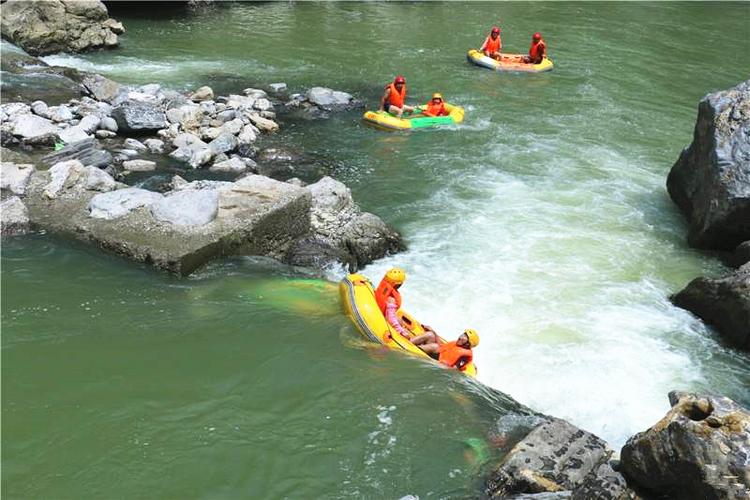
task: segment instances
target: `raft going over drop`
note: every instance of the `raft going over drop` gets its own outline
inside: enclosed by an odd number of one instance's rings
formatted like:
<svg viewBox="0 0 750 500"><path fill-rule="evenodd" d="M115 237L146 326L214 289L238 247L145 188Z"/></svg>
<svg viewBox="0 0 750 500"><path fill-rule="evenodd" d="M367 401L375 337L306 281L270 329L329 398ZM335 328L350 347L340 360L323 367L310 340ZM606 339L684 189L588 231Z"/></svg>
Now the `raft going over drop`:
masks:
<svg viewBox="0 0 750 500"><path fill-rule="evenodd" d="M478 66L499 71L516 72L543 72L552 70L554 66L553 61L545 56L540 64L534 64L524 63L523 60L524 55L520 54L502 54L501 59L497 60L493 59L474 49L470 49L467 54L468 61Z"/></svg>
<svg viewBox="0 0 750 500"><path fill-rule="evenodd" d="M403 118L399 118L385 111L366 111L363 117L364 120L382 127L397 130L407 130L412 129L436 127L461 123L464 118L464 108L446 103L444 105L449 114L446 116L428 116L420 113L424 110L424 106L415 107L415 112Z"/></svg>
<svg viewBox="0 0 750 500"><path fill-rule="evenodd" d="M385 345L392 349L404 351L410 354L437 362L391 327L386 320L377 304L373 287L367 278L358 274L350 274L340 282L339 289L345 311L361 334L372 342ZM399 309L398 315L401 320L415 336L424 333L422 326L417 320ZM476 366L472 361L464 366L461 372L476 378L477 370Z"/></svg>

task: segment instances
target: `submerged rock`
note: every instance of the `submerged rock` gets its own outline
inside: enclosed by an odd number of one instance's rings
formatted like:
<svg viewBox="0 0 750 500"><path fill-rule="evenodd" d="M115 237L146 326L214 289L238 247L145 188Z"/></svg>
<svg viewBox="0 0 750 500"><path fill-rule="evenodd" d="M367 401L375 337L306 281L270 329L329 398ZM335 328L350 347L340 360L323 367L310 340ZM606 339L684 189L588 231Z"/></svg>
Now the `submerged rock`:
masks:
<svg viewBox="0 0 750 500"><path fill-rule="evenodd" d="M722 278L715 279L700 277L693 280L681 291L672 297L673 303L679 307L689 310L709 324L713 325L728 343L743 350L750 351L750 262Z"/></svg>
<svg viewBox="0 0 750 500"><path fill-rule="evenodd" d="M670 196L688 218L690 223L688 241L694 247L731 250L744 241L750 239L750 79L731 89L707 95L700 101L692 145L683 151L668 175L667 186Z"/></svg>
<svg viewBox="0 0 750 500"><path fill-rule="evenodd" d="M64 51L77 52L103 46L110 47L118 44L117 34L123 31L122 25L108 18L107 8L101 1L95 0L84 1L64 0L29 1L11 0L3 3L3 13L0 25L3 36L33 55L41 55Z"/></svg>
<svg viewBox="0 0 750 500"><path fill-rule="evenodd" d="M647 491L661 498L670 498L710 500L750 498L750 413L729 398L672 391L669 395L671 409L664 418L648 430L631 437L623 448L621 467L626 477Z"/></svg>

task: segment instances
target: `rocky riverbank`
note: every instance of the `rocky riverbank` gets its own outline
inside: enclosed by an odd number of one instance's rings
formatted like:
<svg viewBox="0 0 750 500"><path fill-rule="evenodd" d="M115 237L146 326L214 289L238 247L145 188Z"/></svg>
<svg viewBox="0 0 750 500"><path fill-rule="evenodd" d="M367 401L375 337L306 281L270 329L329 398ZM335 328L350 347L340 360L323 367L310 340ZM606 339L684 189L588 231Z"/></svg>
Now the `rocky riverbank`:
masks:
<svg viewBox="0 0 750 500"><path fill-rule="evenodd" d="M726 262L739 269L722 278L696 278L683 290L673 296L673 302L680 307L686 308L716 328L729 344L750 351L750 263L750 183L750 79L731 89L707 95L700 101L693 141L681 154L668 176L667 185L670 196L689 220L688 243L698 248L731 252Z"/></svg>

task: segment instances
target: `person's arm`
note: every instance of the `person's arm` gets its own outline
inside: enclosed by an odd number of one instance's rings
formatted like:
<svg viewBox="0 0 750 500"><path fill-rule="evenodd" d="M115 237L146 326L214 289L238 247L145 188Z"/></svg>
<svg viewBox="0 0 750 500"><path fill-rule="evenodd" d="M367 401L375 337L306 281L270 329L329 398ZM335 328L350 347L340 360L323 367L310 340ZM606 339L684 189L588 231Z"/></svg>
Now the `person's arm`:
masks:
<svg viewBox="0 0 750 500"><path fill-rule="evenodd" d="M386 89L382 97L381 96L379 111L388 111L384 109L386 100L388 99L390 93L390 89L386 87Z"/></svg>
<svg viewBox="0 0 750 500"><path fill-rule="evenodd" d="M488 38L485 38L485 39L479 50L480 52L484 52L487 46L488 40Z"/></svg>
<svg viewBox="0 0 750 500"><path fill-rule="evenodd" d="M386 305L386 312L385 317L389 325L395 329L399 333L407 339L411 337L410 332L403 327L399 321L397 313L398 307L397 307L395 299L388 297Z"/></svg>
<svg viewBox="0 0 750 500"><path fill-rule="evenodd" d="M497 52L500 53L502 50L502 42L501 37L502 36L498 35L498 44L499 44Z"/></svg>

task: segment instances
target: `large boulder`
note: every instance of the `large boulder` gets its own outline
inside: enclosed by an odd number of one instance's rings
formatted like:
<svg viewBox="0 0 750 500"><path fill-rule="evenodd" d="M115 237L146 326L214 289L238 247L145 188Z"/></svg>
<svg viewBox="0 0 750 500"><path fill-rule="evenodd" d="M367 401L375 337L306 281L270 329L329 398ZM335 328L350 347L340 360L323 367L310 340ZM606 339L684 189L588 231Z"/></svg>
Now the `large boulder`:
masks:
<svg viewBox="0 0 750 500"><path fill-rule="evenodd" d="M64 51L77 52L99 47L112 47L118 44L117 34L123 31L122 25L108 18L107 7L99 0L51 0L39 1L9 0L3 3L3 12L0 21L0 28L3 37L18 45L32 55L41 55Z"/></svg>
<svg viewBox="0 0 750 500"><path fill-rule="evenodd" d="M104 168L112 164L113 158L109 152L101 148L99 141L95 138L91 138L71 144L42 158L42 163L51 166L57 163L69 160L78 160L84 165L89 165L97 167Z"/></svg>
<svg viewBox="0 0 750 500"><path fill-rule="evenodd" d="M352 95L345 92L337 91L324 87L313 87L306 93L306 99L312 104L324 109L331 110L344 109L357 105Z"/></svg>
<svg viewBox="0 0 750 500"><path fill-rule="evenodd" d="M18 196L13 196L0 203L0 233L3 235L12 235L21 234L28 231L30 226L30 221L27 208Z"/></svg>
<svg viewBox="0 0 750 500"><path fill-rule="evenodd" d="M512 448L487 479L485 493L492 498L506 497L514 494L529 493L556 492L575 489L582 485L587 475L608 461L613 452L603 440L562 420L553 419L540 424Z"/></svg>
<svg viewBox="0 0 750 500"><path fill-rule="evenodd" d="M50 120L31 114L25 114L17 117L13 124L12 133L25 142L29 144L44 144L52 142L57 139L61 129Z"/></svg>
<svg viewBox="0 0 750 500"><path fill-rule="evenodd" d="M750 498L750 412L727 397L693 394L674 391L669 394L671 408L665 417L648 430L631 437L622 450L621 469L628 479L658 498L670 498L710 500Z"/></svg>
<svg viewBox="0 0 750 500"><path fill-rule="evenodd" d="M112 117L116 120L119 131L127 133L142 133L159 130L168 126L165 114L157 103L151 103L130 99L115 107L112 112Z"/></svg>
<svg viewBox="0 0 750 500"><path fill-rule="evenodd" d="M728 343L746 351L750 351L750 263L746 263L737 270L724 277L716 279L701 277L694 279L683 290L672 296L673 303L679 307L689 310L707 323L712 324Z"/></svg>
<svg viewBox="0 0 750 500"><path fill-rule="evenodd" d="M731 89L707 95L700 101L692 145L684 150L670 172L667 181L668 193L690 221L688 240L694 247L730 250L750 238L750 79Z"/></svg>

